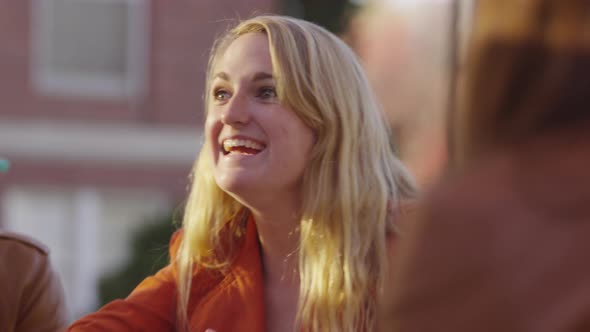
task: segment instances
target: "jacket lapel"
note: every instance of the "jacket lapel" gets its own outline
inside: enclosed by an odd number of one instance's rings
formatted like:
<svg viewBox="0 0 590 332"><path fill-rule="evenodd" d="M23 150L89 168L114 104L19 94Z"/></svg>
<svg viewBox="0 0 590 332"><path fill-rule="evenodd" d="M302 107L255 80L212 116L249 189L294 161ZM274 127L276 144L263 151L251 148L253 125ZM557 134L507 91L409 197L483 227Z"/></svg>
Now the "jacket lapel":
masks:
<svg viewBox="0 0 590 332"><path fill-rule="evenodd" d="M191 330L200 332L210 328L217 332L236 331L244 331L261 332L265 331L264 300L262 265L258 237L254 220L250 217L248 221L243 246L230 271L224 275L212 272L208 277L199 278L199 286L194 285L193 290L202 294L191 294L191 298L198 299L190 309L190 322Z"/></svg>

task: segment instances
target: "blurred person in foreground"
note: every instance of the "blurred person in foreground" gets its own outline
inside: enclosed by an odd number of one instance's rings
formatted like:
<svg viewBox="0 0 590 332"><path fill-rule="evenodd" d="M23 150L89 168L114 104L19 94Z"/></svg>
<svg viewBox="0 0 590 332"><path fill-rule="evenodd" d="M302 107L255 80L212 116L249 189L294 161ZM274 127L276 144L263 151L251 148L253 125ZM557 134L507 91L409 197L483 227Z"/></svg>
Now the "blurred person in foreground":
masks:
<svg viewBox="0 0 590 332"><path fill-rule="evenodd" d="M52 268L50 263L48 249L37 241L27 236L6 231L0 228L0 332L56 332L66 327L67 321L67 315L63 290L58 276ZM8 171L8 162L0 158L0 173Z"/></svg>
<svg viewBox="0 0 590 332"><path fill-rule="evenodd" d="M171 241L171 264L143 282L124 300L116 300L71 326L70 331L226 331L372 331L376 328L378 297L387 274L388 249L394 238L394 218L401 203L414 196L413 180L392 151L386 124L354 54L341 40L319 26L297 19L279 16L262 16L241 22L218 40L212 52L206 87L206 105L205 142L192 173L192 188L185 209L183 228Z"/></svg>
<svg viewBox="0 0 590 332"><path fill-rule="evenodd" d="M393 129L394 139L402 161L415 176L419 186L424 189L431 187L439 178L445 169L447 160L446 131L448 85L448 41L446 37L450 18L450 1L411 0L412 2L396 0L387 1L371 1L356 13L350 21L345 37L359 56L379 101L383 106L389 124Z"/></svg>
<svg viewBox="0 0 590 332"><path fill-rule="evenodd" d="M383 304L381 331L423 332L428 331L529 332L560 331L577 332L590 331L590 121L590 2L585 0L480 0L477 7L466 75L454 124L455 145L452 158L455 174L431 194L415 221L405 223L404 236L398 245L390 291Z"/></svg>

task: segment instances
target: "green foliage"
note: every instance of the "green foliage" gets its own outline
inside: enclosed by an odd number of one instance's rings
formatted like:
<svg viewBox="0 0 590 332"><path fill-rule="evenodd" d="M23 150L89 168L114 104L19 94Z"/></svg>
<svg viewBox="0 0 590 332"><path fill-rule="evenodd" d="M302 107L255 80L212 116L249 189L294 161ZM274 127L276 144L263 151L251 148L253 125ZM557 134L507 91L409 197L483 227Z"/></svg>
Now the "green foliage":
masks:
<svg viewBox="0 0 590 332"><path fill-rule="evenodd" d="M99 282L99 300L101 306L115 299L124 298L144 279L148 276L153 274L168 264L169 260L168 249L169 240L175 229L171 217L159 218L157 220L140 229L134 236L132 240L132 252L130 261L118 271L113 274L101 278Z"/></svg>

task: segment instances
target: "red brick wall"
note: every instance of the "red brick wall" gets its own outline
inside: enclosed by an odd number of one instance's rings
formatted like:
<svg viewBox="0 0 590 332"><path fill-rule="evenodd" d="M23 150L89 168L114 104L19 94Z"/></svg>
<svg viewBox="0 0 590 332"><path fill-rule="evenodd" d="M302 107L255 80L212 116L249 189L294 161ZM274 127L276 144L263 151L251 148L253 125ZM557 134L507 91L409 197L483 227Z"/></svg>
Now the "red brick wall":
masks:
<svg viewBox="0 0 590 332"><path fill-rule="evenodd" d="M208 52L214 37L220 32L227 23L226 18L247 17L254 12L272 12L274 0L185 0L181 1L159 0L151 0L149 75L149 89L147 97L138 103L130 103L126 101L71 98L40 96L33 88L30 79L31 41L31 0L0 0L0 99L2 103L0 107L0 117L7 116L14 118L42 118L56 120L111 121L124 122L143 122L168 124L197 125L202 119L202 99L204 75Z"/></svg>
<svg viewBox="0 0 590 332"><path fill-rule="evenodd" d="M153 82L153 95L155 107L154 116L160 121L167 123L182 123L186 121L193 122L197 119L201 119L205 68L207 63L209 50L215 36L224 30L228 23L228 19L242 18L251 16L253 12L270 12L272 7L271 0L251 0L247 1L225 0L207 0L177 1L172 7L169 0L155 0L152 9L156 14L153 23L153 27L155 31L153 46L153 61L152 72L155 76Z"/></svg>
<svg viewBox="0 0 590 332"><path fill-rule="evenodd" d="M31 0L0 0L0 121L4 118L18 119L25 121L39 119L58 121L88 121L93 122L162 125L179 125L198 128L202 121L202 99L205 68L209 49L215 36L223 30L229 19L249 17L253 12L264 13L272 12L274 0L151 0L150 18L149 90L146 99L134 105L126 101L99 100L42 96L32 86L30 77L31 45ZM0 195L12 185L43 185L74 188L81 186L105 187L150 188L165 192L174 200L180 201L185 198L190 164L182 166L127 165L103 163L63 162L17 159L4 155L0 152L0 157L9 157L13 165L8 173L0 175Z"/></svg>

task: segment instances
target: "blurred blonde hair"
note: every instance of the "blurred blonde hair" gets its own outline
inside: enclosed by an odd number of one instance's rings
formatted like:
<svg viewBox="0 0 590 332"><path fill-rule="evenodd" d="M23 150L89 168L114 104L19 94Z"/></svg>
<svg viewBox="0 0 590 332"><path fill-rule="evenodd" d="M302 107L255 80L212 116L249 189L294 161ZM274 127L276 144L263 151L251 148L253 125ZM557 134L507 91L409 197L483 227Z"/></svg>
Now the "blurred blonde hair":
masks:
<svg viewBox="0 0 590 332"><path fill-rule="evenodd" d="M241 22L217 41L210 56L205 102L208 106L210 77L216 60L235 39L247 33L264 33L268 38L277 91L281 102L296 113L315 133L317 138L303 181L303 207L301 212L299 261L300 287L297 320L304 331L372 331L376 324L377 296L387 277L386 235L395 232L391 212L402 200L414 197L414 181L393 152L386 123L360 66L350 48L328 31L312 23L283 16L260 16ZM206 141L193 170L193 182L184 217L184 238L176 260L179 268L179 312L181 321L186 322L186 310L193 264L215 268L224 268L230 265L248 214L247 209L221 190L213 179L210 146Z"/></svg>

